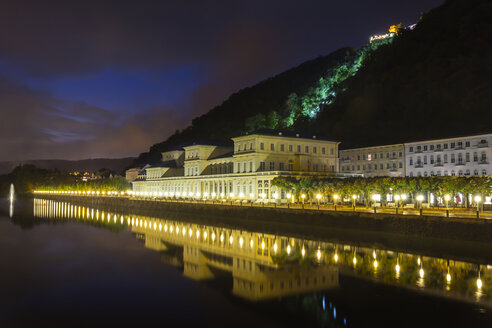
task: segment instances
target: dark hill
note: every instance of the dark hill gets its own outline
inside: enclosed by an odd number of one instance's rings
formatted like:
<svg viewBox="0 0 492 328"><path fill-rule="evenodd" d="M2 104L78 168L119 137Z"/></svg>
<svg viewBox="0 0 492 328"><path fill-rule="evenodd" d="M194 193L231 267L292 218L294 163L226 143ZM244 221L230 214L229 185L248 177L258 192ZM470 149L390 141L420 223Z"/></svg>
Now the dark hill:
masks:
<svg viewBox="0 0 492 328"><path fill-rule="evenodd" d="M362 67L355 76L347 80L345 93L330 106L323 108L317 119L300 128L307 128L317 133L325 133L336 139L341 140L343 147L375 145L443 137L492 132L492 87L491 83L492 71L492 1L470 0L450 1L424 15L413 31L404 31L389 45L380 47L367 58Z"/></svg>
<svg viewBox="0 0 492 328"><path fill-rule="evenodd" d="M177 145L204 139L224 142L250 128L252 120L255 128L281 128L313 133L330 139L342 141L342 148L357 147L488 132L492 132L492 90L491 86L492 66L492 0L448 0L442 5L424 14L414 30L400 29L398 36L378 46L368 44L357 51L350 48L341 49L331 54L305 63L249 88L243 89L207 113L193 120L192 125L186 129L173 135L167 140L151 147L150 152L141 154L136 163L154 162L160 160L160 152Z"/></svg>

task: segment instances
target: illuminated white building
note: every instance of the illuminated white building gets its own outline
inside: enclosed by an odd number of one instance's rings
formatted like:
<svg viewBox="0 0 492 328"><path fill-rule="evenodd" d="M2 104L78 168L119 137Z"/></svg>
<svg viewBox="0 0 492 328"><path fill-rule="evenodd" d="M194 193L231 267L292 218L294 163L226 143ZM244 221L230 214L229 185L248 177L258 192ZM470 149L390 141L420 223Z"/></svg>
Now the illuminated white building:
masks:
<svg viewBox="0 0 492 328"><path fill-rule="evenodd" d="M492 134L484 134L482 135L470 136L405 143L406 163L406 176L446 176L479 175L488 175L492 174L492 166L490 162L492 155Z"/></svg>
<svg viewBox="0 0 492 328"><path fill-rule="evenodd" d="M286 199L285 191L278 189L271 185L271 181L276 177L283 176L300 177L311 176L335 176L339 173L338 160L338 142L317 139L314 135L310 138L302 137L298 134L289 134L268 130L233 138L234 147L229 147L206 144L197 144L183 147L180 153L174 150L174 158L169 152L163 153L163 160L160 164L146 167L141 171L137 180L133 182L133 192L137 195L144 195L157 197L200 198L216 199L253 200L262 199L269 201Z"/></svg>

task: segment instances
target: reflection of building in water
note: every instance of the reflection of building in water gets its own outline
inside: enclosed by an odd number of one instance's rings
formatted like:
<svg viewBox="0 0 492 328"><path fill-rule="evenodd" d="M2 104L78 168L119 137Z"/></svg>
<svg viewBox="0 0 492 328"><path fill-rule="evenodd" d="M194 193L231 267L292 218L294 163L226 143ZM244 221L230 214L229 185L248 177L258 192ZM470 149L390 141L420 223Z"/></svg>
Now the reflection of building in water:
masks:
<svg viewBox="0 0 492 328"><path fill-rule="evenodd" d="M297 240L273 235L249 232L242 230L228 229L150 218L131 218L131 230L139 236L145 236L145 246L155 250L166 250L171 247L182 246L183 250L183 259L184 275L192 279L201 280L214 278L213 269L231 272L233 277L233 293L241 297L252 300L257 300L327 289L338 285L338 270L335 266L321 265L323 260L321 256L314 265L300 265L296 262L292 262L281 264L276 260L288 250L293 253L296 245L301 245L305 251L314 246L312 241L301 244Z"/></svg>
<svg viewBox="0 0 492 328"><path fill-rule="evenodd" d="M125 216L67 203L48 200L34 199L34 216L39 218L80 220L86 223L96 225L117 231L128 229L135 233L137 238L145 242L146 247L162 252L162 260L174 266L183 266L185 276L198 280L213 278L215 269L225 270L233 274L233 293L244 298L254 300L264 299L325 289L338 285L338 268L343 268L344 274L351 272L359 277L366 277L387 284L395 284L412 288L418 288L433 295L450 296L492 305L491 289L492 283L492 266L486 263L478 264L406 253L399 253L388 250L289 237L262 233L139 216Z"/></svg>

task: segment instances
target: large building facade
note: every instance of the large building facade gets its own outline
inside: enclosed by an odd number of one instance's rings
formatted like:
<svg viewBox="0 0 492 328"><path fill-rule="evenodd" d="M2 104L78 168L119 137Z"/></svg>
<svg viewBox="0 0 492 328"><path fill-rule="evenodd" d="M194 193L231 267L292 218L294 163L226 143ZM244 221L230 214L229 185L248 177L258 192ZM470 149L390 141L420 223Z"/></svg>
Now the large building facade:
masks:
<svg viewBox="0 0 492 328"><path fill-rule="evenodd" d="M492 156L492 134L439 139L380 146L340 150L340 173L361 174L365 177L375 177L379 176L396 177L433 176L488 175L492 174L492 165L490 160Z"/></svg>
<svg viewBox="0 0 492 328"><path fill-rule="evenodd" d="M339 142L302 137L298 134L286 135L281 132L268 131L255 133L233 138L234 147L228 147L206 144L199 144L183 147L180 154L174 149L175 160L167 152L162 155L163 161L157 165L145 167L140 173L138 179L133 182L133 191L137 194L159 196L208 198L243 200L258 200L269 201L286 199L285 191L278 189L272 185L272 179L281 176L301 177L310 176L336 176L339 172L338 149ZM182 164L177 159L183 158Z"/></svg>
<svg viewBox="0 0 492 328"><path fill-rule="evenodd" d="M350 173L362 174L366 177L388 176L399 177L405 176L405 148L404 144L395 144L393 145L389 145L352 149L344 150L340 150L340 172L349 174Z"/></svg>
<svg viewBox="0 0 492 328"><path fill-rule="evenodd" d="M406 175L411 177L414 176L443 176L476 175L488 175L492 174L491 158L492 154L492 134L484 134L484 135L450 138L407 143L405 144L406 162Z"/></svg>

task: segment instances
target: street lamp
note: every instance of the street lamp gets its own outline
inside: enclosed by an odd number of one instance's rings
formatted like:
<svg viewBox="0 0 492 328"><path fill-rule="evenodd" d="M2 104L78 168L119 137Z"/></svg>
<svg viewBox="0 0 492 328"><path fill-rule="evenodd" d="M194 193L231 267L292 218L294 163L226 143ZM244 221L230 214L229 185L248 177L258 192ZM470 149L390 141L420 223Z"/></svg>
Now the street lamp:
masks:
<svg viewBox="0 0 492 328"><path fill-rule="evenodd" d="M448 193L446 196L445 194L444 200L445 198L446 205L446 209L448 209L448 203L451 198L451 197Z"/></svg>
<svg viewBox="0 0 492 328"><path fill-rule="evenodd" d="M422 195L418 195L416 198L419 203L420 203L419 205L420 211L420 215L422 215L422 202L424 198L424 196Z"/></svg>
<svg viewBox="0 0 492 328"><path fill-rule="evenodd" d="M355 195L352 195L353 202L353 206L354 212L356 207L356 202L355 204L357 197L358 196L354 194Z"/></svg>
<svg viewBox="0 0 492 328"><path fill-rule="evenodd" d="M302 202L302 208L304 208L304 200L306 196L305 194L301 194Z"/></svg>
<svg viewBox="0 0 492 328"><path fill-rule="evenodd" d="M395 195L395 198L394 196L397 206L398 209L399 207L400 196L399 195Z"/></svg>
<svg viewBox="0 0 492 328"><path fill-rule="evenodd" d="M477 218L479 218L480 208L480 203L482 199L480 199L482 198L478 195L474 197L477 208Z"/></svg>
<svg viewBox="0 0 492 328"><path fill-rule="evenodd" d="M339 195L338 194L334 194L333 196L334 202L334 209L336 212L337 202L339 198Z"/></svg>
<svg viewBox="0 0 492 328"><path fill-rule="evenodd" d="M316 196L318 205L318 210L320 207L320 200L322 196L322 195L318 193Z"/></svg>
<svg viewBox="0 0 492 328"><path fill-rule="evenodd" d="M373 204L374 212L375 214L377 210L376 209L376 204L379 198L380 198L379 195L375 194L372 196Z"/></svg>

